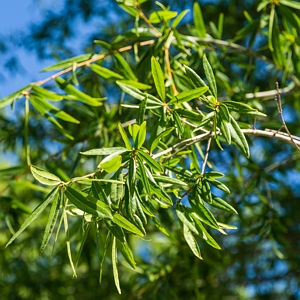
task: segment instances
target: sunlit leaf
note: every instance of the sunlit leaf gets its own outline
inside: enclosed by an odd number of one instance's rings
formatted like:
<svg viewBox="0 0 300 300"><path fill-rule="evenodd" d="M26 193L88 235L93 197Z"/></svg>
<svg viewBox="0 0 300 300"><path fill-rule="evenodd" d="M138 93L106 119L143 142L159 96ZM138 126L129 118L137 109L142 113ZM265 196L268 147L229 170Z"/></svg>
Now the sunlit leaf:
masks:
<svg viewBox="0 0 300 300"><path fill-rule="evenodd" d="M30 169L32 174L35 178L37 180L41 183L47 185L57 185L61 183L61 182L60 178L53 174L52 174L45 170L32 165L31 164Z"/></svg>
<svg viewBox="0 0 300 300"><path fill-rule="evenodd" d="M165 102L165 93L164 76L162 70L159 63L158 62L155 57L152 57L151 60L151 66L152 74L157 91L161 99Z"/></svg>

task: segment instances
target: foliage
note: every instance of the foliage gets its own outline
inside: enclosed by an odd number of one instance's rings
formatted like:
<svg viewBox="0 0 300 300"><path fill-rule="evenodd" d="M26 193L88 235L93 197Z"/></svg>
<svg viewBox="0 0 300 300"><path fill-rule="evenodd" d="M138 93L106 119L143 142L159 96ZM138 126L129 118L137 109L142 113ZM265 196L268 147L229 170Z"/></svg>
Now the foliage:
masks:
<svg viewBox="0 0 300 300"><path fill-rule="evenodd" d="M117 291L121 293L123 283L128 296L133 283L135 297L148 296L154 289L160 299L172 295L175 300L187 295L191 299L205 299L215 285L221 287L215 294L215 300L233 293L243 298L250 291L239 285L239 289L221 286L230 280L230 269L243 274L243 263L254 270L267 268L270 258L263 251L286 260L287 276L296 274L299 261L294 249L300 248L292 234L298 235L296 201L300 195L296 188L293 193L283 180L287 171L299 168L299 142L297 125L299 106L295 100L299 96L300 60L300 33L299 3L295 1L263 1L258 4L255 18L245 11L244 15L247 22L231 36L225 36L227 14L220 13L216 21L205 22L204 8L195 2L192 11L174 11L158 2L156 8L147 17L143 10L144 1L119 0L118 5L130 15L133 21L133 27L108 41L98 40L93 41L100 51L69 58L43 70L58 72L44 80L29 85L0 101L0 108L11 106L21 118L18 128L1 127L3 148L16 153L18 157L17 166L1 168L1 213L12 234L10 239L5 232L6 244L19 243L19 251L26 252L31 239L26 233L34 220L40 219L45 229L41 239L40 253L46 251L50 256L49 241L55 256L65 246L73 277L81 276L81 260L94 271L92 266L97 265L100 270L99 281L105 281L111 270ZM283 113L287 104L294 109L291 123L286 124ZM238 265L234 265L234 256L243 251L244 255ZM184 266L190 266L179 278L173 275ZM286 297L297 297L297 291L291 287ZM184 19L192 12L194 20L184 25ZM257 254L264 259L260 265L252 255ZM36 205L33 211L28 197L33 197ZM267 75L269 81L263 82L262 68ZM291 277L294 287L299 286L299 280ZM160 285L160 280L168 287L166 293ZM287 93L285 102L283 106L281 93ZM186 291L177 287L181 279ZM110 258L112 268L108 268L106 257ZM15 232L16 224L21 220L20 228ZM9 123L4 114L1 121ZM86 244L93 245L85 252ZM187 285L190 278L194 284Z"/></svg>

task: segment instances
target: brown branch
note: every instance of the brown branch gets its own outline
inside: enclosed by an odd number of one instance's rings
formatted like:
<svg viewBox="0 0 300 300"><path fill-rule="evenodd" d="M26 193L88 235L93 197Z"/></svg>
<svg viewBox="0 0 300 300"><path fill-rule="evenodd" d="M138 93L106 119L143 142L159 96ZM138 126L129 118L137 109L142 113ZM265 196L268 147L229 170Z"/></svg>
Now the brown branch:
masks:
<svg viewBox="0 0 300 300"><path fill-rule="evenodd" d="M279 114L282 124L285 129L285 130L290 138L292 142L299 151L300 151L300 147L295 143L293 138L287 126L283 117L282 106L281 100L281 96L279 90L279 85L277 81L276 83L277 97L275 99L277 106Z"/></svg>
<svg viewBox="0 0 300 300"><path fill-rule="evenodd" d="M136 9L139 11L139 15L146 23L149 27L150 28L156 33L156 36L160 37L162 34L154 27L150 21L145 15L141 8L140 7L138 2L136 2L135 5Z"/></svg>
<svg viewBox="0 0 300 300"><path fill-rule="evenodd" d="M88 60L77 64L77 68L90 65L92 63L107 57L115 54L116 53L120 53L128 51L132 49L134 47L132 46L126 46L119 49L111 51L105 54L94 55L91 59ZM69 67L43 80L36 83L39 86L43 85L48 82L62 75L72 71L73 69L73 67ZM152 40L147 40L149 41L140 42L140 46L144 46L153 44L156 41Z"/></svg>

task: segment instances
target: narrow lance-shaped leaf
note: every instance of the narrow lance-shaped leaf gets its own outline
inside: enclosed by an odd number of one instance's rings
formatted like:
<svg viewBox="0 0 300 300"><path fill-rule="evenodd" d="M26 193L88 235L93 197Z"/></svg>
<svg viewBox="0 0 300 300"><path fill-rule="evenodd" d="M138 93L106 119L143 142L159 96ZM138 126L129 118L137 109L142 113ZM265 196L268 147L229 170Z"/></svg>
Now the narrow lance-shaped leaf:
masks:
<svg viewBox="0 0 300 300"><path fill-rule="evenodd" d="M114 147L110 148L106 148L92 149L84 152L80 152L80 154L87 155L109 155L115 153L121 154L127 151L128 151L128 149L123 147Z"/></svg>
<svg viewBox="0 0 300 300"><path fill-rule="evenodd" d="M180 93L174 97L169 101L169 104L173 104L187 102L193 99L195 99L206 92L210 88L207 86L203 87L202 87L187 91L185 91Z"/></svg>
<svg viewBox="0 0 300 300"><path fill-rule="evenodd" d="M214 74L210 64L205 54L203 57L203 66L206 77L213 94L213 95L217 100L217 88Z"/></svg>
<svg viewBox="0 0 300 300"><path fill-rule="evenodd" d="M32 165L31 164L30 169L32 174L35 178L37 180L41 183L47 185L57 185L61 183L61 182L60 178L53 174L45 170Z"/></svg>
<svg viewBox="0 0 300 300"><path fill-rule="evenodd" d="M43 237L42 242L40 249L40 254L43 252L47 245L54 229L58 217L60 206L60 197L58 196L57 195L54 199L52 204L51 207L48 219Z"/></svg>
<svg viewBox="0 0 300 300"><path fill-rule="evenodd" d="M116 59L117 65L118 63L120 70L121 68L125 77L132 80L137 81L137 79L135 75L130 66L124 58L120 53L115 53L114 56Z"/></svg>
<svg viewBox="0 0 300 300"><path fill-rule="evenodd" d="M60 88L64 90L69 94L75 97L75 99L84 103L91 106L98 106L102 105L98 100L84 93L77 89L72 85L66 82L64 79L57 77L55 80Z"/></svg>
<svg viewBox="0 0 300 300"><path fill-rule="evenodd" d="M189 229L184 223L183 225L183 231L184 237L188 245L194 254L196 256L200 259L203 259L201 255L200 249L198 244L195 238Z"/></svg>
<svg viewBox="0 0 300 300"><path fill-rule="evenodd" d="M232 139L232 141L236 143L236 144L242 152L246 157L250 157L250 153L248 144L246 139L244 135L234 118L230 115L231 121L228 125Z"/></svg>
<svg viewBox="0 0 300 300"><path fill-rule="evenodd" d="M137 124L140 125L143 123L146 109L147 105L148 96L147 98L147 95L141 103L140 103L138 111L136 121L137 119Z"/></svg>
<svg viewBox="0 0 300 300"><path fill-rule="evenodd" d="M270 51L274 51L274 50L272 42L272 33L274 24L275 12L275 7L274 3L271 7L271 9L269 21L269 28L268 43Z"/></svg>
<svg viewBox="0 0 300 300"><path fill-rule="evenodd" d="M211 205L222 210L227 211L234 214L238 214L238 213L232 206L222 199L218 197L214 196L213 195L212 203L209 205Z"/></svg>
<svg viewBox="0 0 300 300"><path fill-rule="evenodd" d="M157 162L148 154L142 150L138 150L138 154L143 161L145 161L145 162L148 166L154 170L155 170L161 173L162 171L162 169L158 162Z"/></svg>
<svg viewBox="0 0 300 300"><path fill-rule="evenodd" d="M195 2L194 5L193 9L194 15L194 23L197 33L200 38L205 38L206 36L206 30L203 18L202 13L200 6L198 2Z"/></svg>
<svg viewBox="0 0 300 300"><path fill-rule="evenodd" d="M138 156L137 155L138 165L138 170L140 174L140 180L142 181L143 185L144 188L147 194L149 194L151 193L148 178L146 174L145 168L143 162L143 160Z"/></svg>
<svg viewBox="0 0 300 300"><path fill-rule="evenodd" d="M119 78L121 81L124 77L121 75L108 69L98 65L94 64L89 67L95 72L95 73L106 79L114 79L118 80Z"/></svg>
<svg viewBox="0 0 300 300"><path fill-rule="evenodd" d="M207 86L205 82L202 79L195 71L188 67L189 66L184 65L185 71L188 77L193 84L197 87L203 87Z"/></svg>
<svg viewBox="0 0 300 300"><path fill-rule="evenodd" d="M135 269L136 267L136 262L135 262L133 254L129 246L126 241L123 243L118 243L118 247L122 254L125 259L131 267Z"/></svg>
<svg viewBox="0 0 300 300"><path fill-rule="evenodd" d="M174 30L183 18L189 11L189 9L182 11L175 19L172 24L172 27Z"/></svg>
<svg viewBox="0 0 300 300"><path fill-rule="evenodd" d="M162 70L159 63L158 62L155 57L152 57L151 60L151 68L152 74L157 91L161 99L165 102L165 93L164 76Z"/></svg>
<svg viewBox="0 0 300 300"><path fill-rule="evenodd" d="M75 268L73 261L71 250L70 237L68 225L67 214L65 208L63 211L64 227L66 236L66 240L67 252L70 264L73 271L73 276L76 277L77 277L76 271Z"/></svg>
<svg viewBox="0 0 300 300"><path fill-rule="evenodd" d="M33 212L29 215L21 226L19 230L16 232L8 242L6 245L6 247L12 243L31 223L36 219L47 206L52 200L59 196L59 187L55 187L47 196L45 200L36 207Z"/></svg>
<svg viewBox="0 0 300 300"><path fill-rule="evenodd" d="M127 135L124 129L121 124L122 123L118 123L118 125L119 131L124 142L126 147L128 150L132 150L132 147Z"/></svg>
<svg viewBox="0 0 300 300"><path fill-rule="evenodd" d="M38 96L41 96L46 99L52 101L59 101L63 100L63 96L49 91L39 86L35 85L33 85L32 88L32 93Z"/></svg>
<svg viewBox="0 0 300 300"><path fill-rule="evenodd" d="M19 98L23 97L23 92L30 88L29 84L28 86L24 87L10 95L0 100L0 109L1 109L6 106L11 104L11 103Z"/></svg>
<svg viewBox="0 0 300 300"><path fill-rule="evenodd" d="M72 67L74 62L78 63L89 60L93 55L94 54L84 54L82 55L81 55L64 60L59 62L55 64L45 68L42 70L43 72L57 70L64 69L70 67Z"/></svg>
<svg viewBox="0 0 300 300"><path fill-rule="evenodd" d="M135 225L130 222L125 218L121 215L117 213L116 212L113 216L113 217L112 221L116 224L130 232L131 232L140 236L144 236L144 235Z"/></svg>
<svg viewBox="0 0 300 300"><path fill-rule="evenodd" d="M115 284L119 294L121 294L121 290L120 287L118 271L117 266L117 254L116 241L116 237L113 237L112 248L112 263L113 273Z"/></svg>
<svg viewBox="0 0 300 300"><path fill-rule="evenodd" d="M111 219L112 215L109 206L97 199L93 197L82 192L80 192L74 189L69 186L67 186L65 193L70 202L76 206L76 207L85 212L101 218L106 218Z"/></svg>

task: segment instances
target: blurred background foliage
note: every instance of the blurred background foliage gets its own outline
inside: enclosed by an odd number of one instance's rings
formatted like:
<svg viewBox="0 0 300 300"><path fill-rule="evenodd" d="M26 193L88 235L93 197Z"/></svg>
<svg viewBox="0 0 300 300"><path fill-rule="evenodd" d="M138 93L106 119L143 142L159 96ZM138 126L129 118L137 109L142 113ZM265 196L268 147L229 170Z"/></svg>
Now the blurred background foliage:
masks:
<svg viewBox="0 0 300 300"><path fill-rule="evenodd" d="M0 213L1 217L0 228L0 299L183 299L300 299L300 224L299 153L291 146L274 139L250 138L251 157L248 161L232 147L228 147L222 152L212 149L210 160L215 167L226 174L226 184L232 192L227 199L238 211L238 216L223 214L217 215L220 221L236 225L238 230L230 232L228 236L214 235L223 250L219 252L200 241L204 261L197 259L190 250L185 242L178 222L172 210L161 210L161 216L170 233L169 237L159 234L153 224L149 223L146 241L133 237L129 241L136 255L137 268L134 272L121 257L119 262L122 296L118 295L115 287L109 258L105 262L103 281L99 286L99 263L96 251L96 232L90 229L78 267L77 278L72 278L72 271L68 261L64 238L60 237L53 252L49 248L41 257L38 252L47 218L47 212L32 225L8 248L3 248L13 231L18 229L30 210L34 208L49 190L36 184L27 170L22 135L24 119L23 107L16 103L13 114L7 110L0 112L1 169L0 178ZM76 128L67 122L65 129L76 137L73 141L68 141L48 122L44 122L38 114L32 115L29 124L29 142L31 146L31 160L33 164L40 164L42 159L44 168L66 180L93 171L96 167L95 162L79 155L79 151L120 143L120 138L115 129L117 122L125 122L135 117L132 110L118 107L121 91L88 70L79 70L77 74L80 79L82 90L95 97L108 96L108 103L99 108L92 108L64 103L64 110L82 122ZM30 51L34 51L40 59L53 58L60 60L84 53L99 53L100 47L92 41L100 40L112 43L115 37L134 27L134 18L122 10L115 1L77 0L63 0L57 10L44 12L41 23L34 23L19 36L4 40L0 46L2 52L9 51L9 43L18 43ZM217 79L221 97L229 96L239 100L247 93L274 89L277 79L282 86L291 82L282 70L266 69L267 63L247 55L211 44L209 57L215 73L226 74L230 87L221 75ZM262 17L257 8L261 1L248 1L228 0L224 1L199 1L209 35L213 35L213 26L209 23L217 24L220 13L224 14L223 40L237 38L237 32L248 24L244 11L255 21ZM299 134L299 87L283 97L284 115L290 131L294 134ZM276 106L274 100L250 99L251 104L262 109L269 117L263 126L277 130L281 127ZM267 37L263 35L252 37L248 35L234 41L272 59L269 49L261 49L267 42ZM174 1L163 2L176 11L191 9L178 28L181 33L187 33L187 27L193 24L192 1ZM75 219L71 220L72 246L74 251L81 236L75 234L81 226L81 220ZM201 74L201 61L196 51L188 60L195 70ZM141 6L147 16L158 7L154 1L147 1ZM12 56L10 61L2 62L3 66L15 71L19 62ZM127 38L117 46L132 44ZM105 243L105 235L99 237L99 243ZM113 66L112 60L107 60L108 66ZM137 74L138 78L143 78L143 73ZM279 25L283 26L280 14ZM300 77L296 70L293 75ZM40 1L33 1L38 6Z"/></svg>

